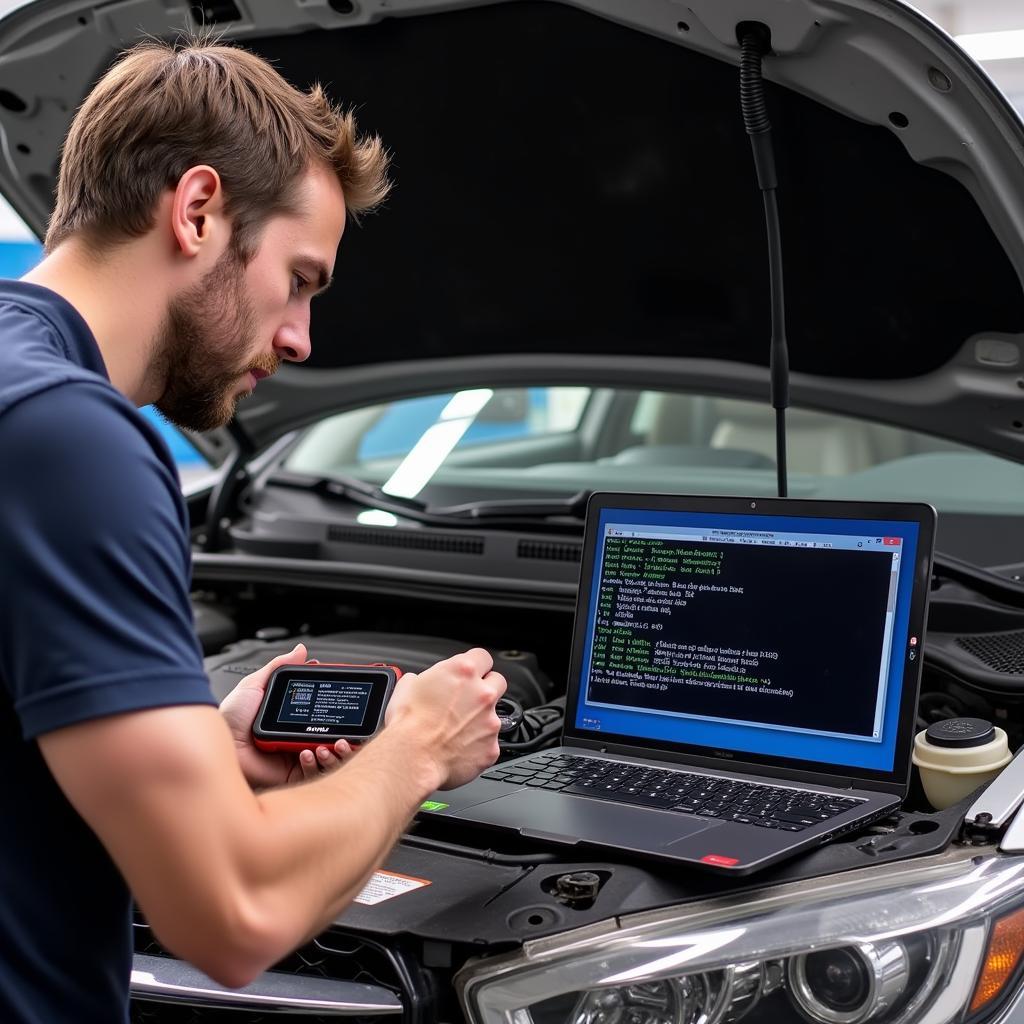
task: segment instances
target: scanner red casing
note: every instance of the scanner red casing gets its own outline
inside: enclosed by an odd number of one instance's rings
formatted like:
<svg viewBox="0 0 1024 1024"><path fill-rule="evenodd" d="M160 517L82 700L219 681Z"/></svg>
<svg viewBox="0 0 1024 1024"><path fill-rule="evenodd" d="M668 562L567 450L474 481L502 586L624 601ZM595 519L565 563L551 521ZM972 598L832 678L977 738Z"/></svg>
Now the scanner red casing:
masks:
<svg viewBox="0 0 1024 1024"><path fill-rule="evenodd" d="M326 738L297 740L263 739L254 732L253 737L256 748L266 752L300 752L304 750L313 750L321 746L333 746L335 740ZM283 669L302 668L306 666L313 667L367 669L387 669L393 673L395 684L402 677L402 670L394 665L382 662L364 664L348 663L331 663L315 661L301 664L279 666ZM259 722L262 717L270 690L271 681L268 680L266 691L254 724ZM359 744L350 740L350 745L355 746Z"/></svg>

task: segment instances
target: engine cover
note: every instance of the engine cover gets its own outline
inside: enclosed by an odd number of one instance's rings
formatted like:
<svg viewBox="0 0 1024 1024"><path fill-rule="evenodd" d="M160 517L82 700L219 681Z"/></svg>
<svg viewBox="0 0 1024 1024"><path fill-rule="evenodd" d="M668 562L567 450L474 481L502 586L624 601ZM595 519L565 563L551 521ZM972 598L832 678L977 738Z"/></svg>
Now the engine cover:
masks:
<svg viewBox="0 0 1024 1024"><path fill-rule="evenodd" d="M271 640L248 639L232 644L219 653L205 659L205 666L214 693L218 700L223 699L242 677L260 668L279 654L288 653L299 640L306 645L310 657L320 661L362 664L381 662L397 665L404 672L420 672L437 662L466 650L473 645L458 640L397 633L352 631L314 636L292 636ZM504 675L508 683L508 695L528 708L545 702L554 694L554 685L549 677L539 669L536 656L528 651L491 650L495 670Z"/></svg>

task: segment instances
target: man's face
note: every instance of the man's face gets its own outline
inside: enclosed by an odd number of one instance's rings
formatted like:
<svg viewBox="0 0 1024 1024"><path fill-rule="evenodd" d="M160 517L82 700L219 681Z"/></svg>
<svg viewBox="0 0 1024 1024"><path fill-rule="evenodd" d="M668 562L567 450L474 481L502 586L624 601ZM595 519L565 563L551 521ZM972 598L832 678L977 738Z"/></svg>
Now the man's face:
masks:
<svg viewBox="0 0 1024 1024"><path fill-rule="evenodd" d="M230 420L239 400L252 392L260 378L273 374L283 360L302 361L309 356L310 301L329 283L345 222L344 199L339 181L329 169L317 166L299 180L298 212L271 218L261 233L257 254L244 267L229 247L203 279L173 297L156 347L155 366L166 387L155 406L176 425L200 432L222 426Z"/></svg>

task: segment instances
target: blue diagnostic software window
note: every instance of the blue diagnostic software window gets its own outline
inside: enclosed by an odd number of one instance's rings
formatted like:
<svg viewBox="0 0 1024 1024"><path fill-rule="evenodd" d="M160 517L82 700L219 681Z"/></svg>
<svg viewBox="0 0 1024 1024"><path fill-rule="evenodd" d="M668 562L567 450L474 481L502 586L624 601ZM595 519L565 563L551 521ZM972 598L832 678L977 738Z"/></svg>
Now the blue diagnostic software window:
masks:
<svg viewBox="0 0 1024 1024"><path fill-rule="evenodd" d="M905 653L919 638L907 636L918 529L916 523L604 509L600 517L575 727L625 736L885 771L892 771Z"/></svg>

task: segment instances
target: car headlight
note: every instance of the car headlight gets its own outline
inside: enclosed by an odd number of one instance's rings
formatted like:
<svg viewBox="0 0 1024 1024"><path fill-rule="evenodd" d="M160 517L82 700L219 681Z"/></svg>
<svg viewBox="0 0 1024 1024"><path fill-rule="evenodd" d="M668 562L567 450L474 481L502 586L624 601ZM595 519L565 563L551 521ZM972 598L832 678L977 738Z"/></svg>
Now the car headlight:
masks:
<svg viewBox="0 0 1024 1024"><path fill-rule="evenodd" d="M994 1021L1017 992L1024 941L1024 857L973 856L962 850L924 862L908 862L759 890L606 922L525 944L521 952L470 964L456 980L468 1019L479 1024L735 1024L940 1024Z"/></svg>

